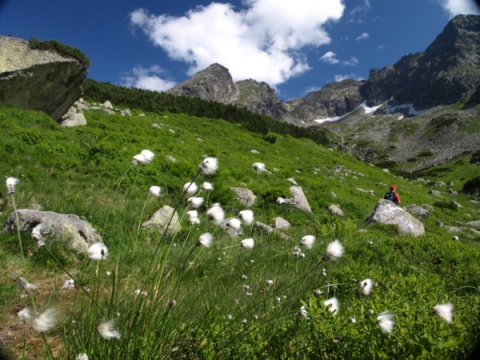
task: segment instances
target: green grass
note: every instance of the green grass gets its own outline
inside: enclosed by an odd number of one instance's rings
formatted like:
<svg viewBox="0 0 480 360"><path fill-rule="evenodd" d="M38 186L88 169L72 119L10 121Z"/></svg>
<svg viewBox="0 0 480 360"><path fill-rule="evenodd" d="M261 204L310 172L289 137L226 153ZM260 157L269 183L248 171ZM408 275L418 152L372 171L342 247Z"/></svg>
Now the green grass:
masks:
<svg viewBox="0 0 480 360"><path fill-rule="evenodd" d="M57 358L73 359L82 351L92 358L172 359L301 358L361 359L404 358L440 359L465 358L475 345L480 328L480 248L473 237L457 242L436 223L453 224L477 219L478 213L466 194L452 198L463 206L455 211L434 204L441 200L429 194L430 186L400 178L306 139L271 133L267 136L246 131L241 125L219 120L162 112L126 117L95 111L86 112L87 127L63 128L41 113L6 107L0 109L0 142L0 173L20 179L15 195L17 209L41 205L44 210L76 214L98 229L110 251L107 261L94 262L54 242L38 250L29 233L21 233L27 263L23 265L16 234L3 234L0 243L0 257L5 269L0 275L0 300L2 329L1 338L18 357L48 357L47 344ZM201 225L190 226L184 216L188 206L182 194L183 185L194 178L198 185L206 180L214 183L215 190L205 195L206 207L219 201L229 218L246 208L235 199L230 187L246 187L256 193L255 220L271 225L278 215L291 222L291 228L284 231L293 241L246 226L241 237L233 238L207 220L204 208L199 210ZM367 226L364 221L392 182L398 186L404 205L429 204L435 209L424 223L428 235L421 237L400 236L393 226ZM13 272L42 286L32 294L40 312L51 306L58 309L57 325L47 333L43 345L41 335L16 320L14 307L32 306L22 291L16 287ZM172 236L137 228L163 205L178 208L183 230ZM290 178L294 178L306 195L313 212L309 214L275 202L278 197L289 197ZM428 179L448 181L461 176L468 180L475 166L464 161L449 166L447 171L423 175ZM434 305L449 302L455 304L454 320L450 325L430 313ZM336 261L321 261L329 243L337 238L345 248L345 255ZM196 175L199 164L206 155L219 159L219 169L213 176ZM102 321L114 319L121 338L106 340L96 330ZM395 328L391 334L382 333L375 319L384 310L395 315ZM304 235L317 236L313 249L302 249L306 258L292 256L295 247ZM131 166L131 158L145 148L156 153L152 162L144 166ZM1 190L0 219L4 224L13 209L12 199ZM363 295L356 284L367 277L378 283L369 296ZM207 231L215 236L212 248L196 247L197 238ZM323 306L323 302L335 295L341 306L335 317ZM67 272L79 282L77 289L60 289ZM343 218L327 214L328 205L336 203L346 213ZM273 174L254 173L252 163L262 161ZM256 245L251 251L240 247L240 239L254 237ZM148 196L149 186L158 185L163 189L159 199ZM297 313L303 305L310 319L303 320ZM373 190L373 196L360 190ZM318 297L314 290L324 291Z"/></svg>

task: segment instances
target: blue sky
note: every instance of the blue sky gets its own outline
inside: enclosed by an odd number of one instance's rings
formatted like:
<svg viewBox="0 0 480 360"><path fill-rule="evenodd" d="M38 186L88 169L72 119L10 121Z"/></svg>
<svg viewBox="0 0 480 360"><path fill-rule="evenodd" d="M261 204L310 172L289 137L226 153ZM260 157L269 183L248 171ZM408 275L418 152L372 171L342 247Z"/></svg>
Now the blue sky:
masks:
<svg viewBox="0 0 480 360"><path fill-rule="evenodd" d="M93 62L87 76L98 81L159 91L165 91L213 63L219 63L228 68L235 82L250 78L268 83L283 100L301 97L329 83L346 78L367 79L370 69L392 65L404 55L425 50L452 17L458 14L480 14L479 7L472 0L234 0L230 1L180 0L0 0L0 35L11 35L25 39L56 40L80 50Z"/></svg>

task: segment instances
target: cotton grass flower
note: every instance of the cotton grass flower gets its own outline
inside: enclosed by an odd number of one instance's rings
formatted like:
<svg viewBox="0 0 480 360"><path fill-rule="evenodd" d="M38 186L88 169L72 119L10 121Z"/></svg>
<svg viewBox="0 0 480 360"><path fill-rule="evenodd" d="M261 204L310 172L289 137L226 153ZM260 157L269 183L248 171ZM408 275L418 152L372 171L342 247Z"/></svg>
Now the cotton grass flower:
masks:
<svg viewBox="0 0 480 360"><path fill-rule="evenodd" d="M148 150L142 150L140 154L135 155L132 160L132 165L143 164L141 165L146 165L150 163L153 159L154 158L154 154L152 151Z"/></svg>
<svg viewBox="0 0 480 360"><path fill-rule="evenodd" d="M33 228L32 231L31 235L33 239L35 239L37 242L37 246L40 247L45 245L45 238L44 238L42 230L43 230L43 224L39 224Z"/></svg>
<svg viewBox="0 0 480 360"><path fill-rule="evenodd" d="M451 323L453 319L453 311L454 307L453 304L449 303L444 303L446 304L438 304L433 308L433 312L442 319L448 323Z"/></svg>
<svg viewBox="0 0 480 360"><path fill-rule="evenodd" d="M212 157L206 157L199 166L199 170L205 175L209 175L213 174L217 171L218 167L218 161L216 158Z"/></svg>
<svg viewBox="0 0 480 360"><path fill-rule="evenodd" d="M78 355L77 354L76 360L89 360L88 355L86 353L82 353Z"/></svg>
<svg viewBox="0 0 480 360"><path fill-rule="evenodd" d="M344 249L339 240L336 240L328 244L326 252L323 258L325 260L331 259L332 260L336 260L342 256L343 256L344 250Z"/></svg>
<svg viewBox="0 0 480 360"><path fill-rule="evenodd" d="M237 231L241 229L241 222L239 219L235 218L230 218L226 223L226 225L227 227Z"/></svg>
<svg viewBox="0 0 480 360"><path fill-rule="evenodd" d="M254 239L250 238L249 238L241 241L241 247L242 247L249 250L253 249L255 243Z"/></svg>
<svg viewBox="0 0 480 360"><path fill-rule="evenodd" d="M188 195L192 195L196 194L198 190L198 186L193 182L188 182L184 184L183 188L183 192L184 192Z"/></svg>
<svg viewBox="0 0 480 360"><path fill-rule="evenodd" d="M239 213L239 217L241 221L242 221L244 225L249 226L254 223L254 213L252 210L246 209L248 210L241 210Z"/></svg>
<svg viewBox="0 0 480 360"><path fill-rule="evenodd" d="M65 280L61 288L64 289L76 288L75 287L75 281L72 279L69 279Z"/></svg>
<svg viewBox="0 0 480 360"><path fill-rule="evenodd" d="M204 203L204 198L202 197L189 197L187 200L187 202L192 208L197 209L201 207Z"/></svg>
<svg viewBox="0 0 480 360"><path fill-rule="evenodd" d="M393 330L395 323L393 317L393 315L387 312L382 312L377 318L377 322L382 332L387 333L391 333Z"/></svg>
<svg viewBox="0 0 480 360"><path fill-rule="evenodd" d="M298 312L298 313L302 319L309 320L310 318L308 317L308 313L305 308L305 306L301 306Z"/></svg>
<svg viewBox="0 0 480 360"><path fill-rule="evenodd" d="M25 278L21 277L18 278L18 283L20 287L21 288L26 291L33 290L34 290L40 287L39 286L38 284L29 283Z"/></svg>
<svg viewBox="0 0 480 360"><path fill-rule="evenodd" d="M209 220L213 223L218 226L221 225L224 220L224 215L225 217L224 211L220 205L221 204L216 203L212 205L212 206L207 212L207 216Z"/></svg>
<svg viewBox="0 0 480 360"><path fill-rule="evenodd" d="M22 322L31 321L33 317L33 315L30 309L28 308L24 308L18 312L17 315L18 320Z"/></svg>
<svg viewBox="0 0 480 360"><path fill-rule="evenodd" d="M208 248L212 246L213 239L213 235L210 233L204 233L198 238L197 243L198 246L203 246Z"/></svg>
<svg viewBox="0 0 480 360"><path fill-rule="evenodd" d="M371 279L366 279L358 283L359 288L360 288L362 293L367 296L369 295L373 287L374 283Z"/></svg>
<svg viewBox="0 0 480 360"><path fill-rule="evenodd" d="M214 190L214 185L209 182L205 182L201 185L201 189L205 191L210 191Z"/></svg>
<svg viewBox="0 0 480 360"><path fill-rule="evenodd" d="M48 331L54 327L56 323L56 313L55 309L51 308L44 311L44 312L39 315L35 316L32 322L32 326L36 331L40 332L44 332Z"/></svg>
<svg viewBox="0 0 480 360"><path fill-rule="evenodd" d="M339 307L339 303L337 298L335 297L333 297L329 299L324 301L324 306L328 308L329 312L330 312L334 315L336 315L338 313Z"/></svg>
<svg viewBox="0 0 480 360"><path fill-rule="evenodd" d="M198 217L198 211L196 210L191 210L186 212L187 216L187 217L191 225L195 225L200 224L200 220Z"/></svg>
<svg viewBox="0 0 480 360"><path fill-rule="evenodd" d="M92 260L104 260L107 258L108 254L108 249L104 243L102 242L97 242L92 245L88 248L87 253L88 257Z"/></svg>
<svg viewBox="0 0 480 360"><path fill-rule="evenodd" d="M12 177L8 177L6 180L6 186L8 195L13 195L15 192L16 185L18 184L20 180L16 178Z"/></svg>
<svg viewBox="0 0 480 360"><path fill-rule="evenodd" d="M300 244L301 245L305 246L308 249L312 249L314 244L316 240L316 237L312 235L306 235L301 239Z"/></svg>
<svg viewBox="0 0 480 360"><path fill-rule="evenodd" d="M114 319L107 321L103 321L97 328L98 331L103 338L108 340L111 339L120 339L121 335L120 334L115 328L115 319Z"/></svg>
<svg viewBox="0 0 480 360"><path fill-rule="evenodd" d="M161 188L158 186L151 186L149 189L149 193L153 196L158 198L159 197L161 192Z"/></svg>

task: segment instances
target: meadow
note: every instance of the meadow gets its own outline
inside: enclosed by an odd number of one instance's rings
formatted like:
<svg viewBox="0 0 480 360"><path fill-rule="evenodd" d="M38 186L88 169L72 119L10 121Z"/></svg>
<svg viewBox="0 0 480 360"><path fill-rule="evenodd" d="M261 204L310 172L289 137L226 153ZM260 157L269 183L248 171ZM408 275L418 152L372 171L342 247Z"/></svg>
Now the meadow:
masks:
<svg viewBox="0 0 480 360"><path fill-rule="evenodd" d="M35 208L79 216L93 225L101 235L106 248L100 255L95 247L90 254L76 253L57 240L39 248L29 232L2 233L0 240L0 344L9 357L21 359L239 359L374 359L397 358L439 359L466 358L478 343L480 331L480 238L472 234L462 234L458 242L437 223L448 225L480 219L478 208L465 193L453 197L461 208L438 207L438 199L428 193L436 181L453 181L458 190L479 168L464 159L456 159L451 172L443 171L421 181L401 178L307 139L272 133L262 134L246 130L242 124L167 112L132 109L133 117L107 114L99 110L86 112L87 127L63 128L42 113L5 107L0 108L0 174L17 180L14 191L1 190L0 217L2 227L14 209ZM427 235L419 237L400 235L394 226L366 225L366 220L391 183L397 185L402 196L402 206L427 204L435 208L424 224ZM216 203L220 204L225 219L238 218L241 211L252 210L256 221L272 226L278 216L290 222L290 228L277 231L291 238L265 233L252 224L242 224L239 236L231 236L206 213ZM166 204L177 210L182 229L178 232L147 230L140 225ZM292 178L302 187L312 210L311 214L277 202L278 197L288 198ZM249 188L258 198L250 209L237 201L231 187ZM198 221L189 222L189 196L203 197L204 203L198 210ZM132 164L132 158L143 150L150 150L155 156L144 164ZM206 157L219 162L210 172L198 169ZM193 196L184 193L184 184L194 182L200 189ZM330 215L327 209L330 204L338 204L346 216ZM270 172L256 172L251 164L263 163ZM213 185L212 191L200 188L205 181ZM20 277L32 285L17 284ZM445 202L452 200L443 188ZM149 192L156 185L161 191Z"/></svg>

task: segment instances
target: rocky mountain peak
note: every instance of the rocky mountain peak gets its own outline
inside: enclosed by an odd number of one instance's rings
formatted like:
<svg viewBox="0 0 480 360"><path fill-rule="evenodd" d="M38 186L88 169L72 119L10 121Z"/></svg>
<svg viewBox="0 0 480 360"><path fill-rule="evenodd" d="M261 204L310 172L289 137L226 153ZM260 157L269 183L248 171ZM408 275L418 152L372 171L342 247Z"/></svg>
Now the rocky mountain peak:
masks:
<svg viewBox="0 0 480 360"><path fill-rule="evenodd" d="M167 92L177 96L188 96L199 97L205 100L213 101L226 104L231 102L235 95L235 86L228 68L216 63L197 73L184 82L167 91Z"/></svg>

